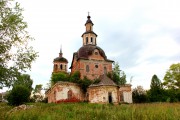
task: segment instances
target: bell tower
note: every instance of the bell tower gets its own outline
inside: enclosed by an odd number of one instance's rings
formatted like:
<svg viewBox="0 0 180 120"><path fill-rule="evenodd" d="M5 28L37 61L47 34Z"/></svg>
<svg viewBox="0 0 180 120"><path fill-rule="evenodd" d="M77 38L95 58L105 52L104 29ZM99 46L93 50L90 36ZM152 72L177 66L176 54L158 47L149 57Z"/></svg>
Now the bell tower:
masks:
<svg viewBox="0 0 180 120"><path fill-rule="evenodd" d="M83 42L83 46L86 45L96 45L97 44L96 40L97 34L93 32L93 25L94 25L90 18L92 18L88 15L90 14L88 12L87 20L85 24L86 30L82 35Z"/></svg>
<svg viewBox="0 0 180 120"><path fill-rule="evenodd" d="M55 58L53 62L54 66L53 69L53 73L60 72L66 72L67 74L68 63L67 59L63 57L62 48L61 46L60 50L59 57Z"/></svg>

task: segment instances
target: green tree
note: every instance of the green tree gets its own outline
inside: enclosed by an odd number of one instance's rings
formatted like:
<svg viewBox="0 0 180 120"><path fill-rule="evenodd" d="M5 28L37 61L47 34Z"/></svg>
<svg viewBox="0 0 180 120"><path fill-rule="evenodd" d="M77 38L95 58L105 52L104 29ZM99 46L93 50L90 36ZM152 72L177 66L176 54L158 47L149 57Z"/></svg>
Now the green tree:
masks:
<svg viewBox="0 0 180 120"><path fill-rule="evenodd" d="M172 64L168 70L167 71L164 77L164 81L163 84L166 88L171 89L180 89L180 63L176 63L178 64Z"/></svg>
<svg viewBox="0 0 180 120"><path fill-rule="evenodd" d="M30 36L26 30L27 26L27 22L23 21L22 10L19 4L14 2L14 0L1 0L0 3L0 87L7 86L11 86L14 80L16 80L19 74L19 72L24 71L31 68L31 63L37 58L37 54L29 44L28 45L29 41L33 40L32 36L31 38Z"/></svg>
<svg viewBox="0 0 180 120"><path fill-rule="evenodd" d="M93 81L89 80L85 75L84 79L81 80L80 78L78 81L75 82L78 83L81 87L81 88L85 94L87 91L87 87L88 89L89 85L91 85Z"/></svg>
<svg viewBox="0 0 180 120"><path fill-rule="evenodd" d="M26 74L21 74L21 75L17 77L17 81L16 79L13 85L14 86L20 85L24 86L30 90L30 92L31 92L33 88L32 87L33 81L30 77L30 75Z"/></svg>
<svg viewBox="0 0 180 120"><path fill-rule="evenodd" d="M119 85L123 85L126 84L127 80L126 82L126 75L124 71L120 70L120 68L118 62L116 62L115 64L114 62L114 67L112 73L108 73L108 77L110 77L115 83Z"/></svg>
<svg viewBox="0 0 180 120"><path fill-rule="evenodd" d="M36 93L40 93L42 89L42 84L38 84L40 85L36 85L34 91Z"/></svg>
<svg viewBox="0 0 180 120"><path fill-rule="evenodd" d="M29 89L24 86L20 85L16 85L18 86L14 86L12 90L11 90L7 96L8 103L11 105L19 105L25 103L29 101L30 93Z"/></svg>
<svg viewBox="0 0 180 120"><path fill-rule="evenodd" d="M30 98L30 101L33 102L42 102L43 100L44 99L42 94L41 93L42 88L42 84L38 84L40 85L36 85L32 95Z"/></svg>
<svg viewBox="0 0 180 120"><path fill-rule="evenodd" d="M75 82L76 84L78 80L79 82L80 78L80 73L81 72L78 71L74 72L74 73L70 75L70 82Z"/></svg>
<svg viewBox="0 0 180 120"><path fill-rule="evenodd" d="M153 102L165 101L166 100L162 98L164 98L163 93L162 85L160 79L156 76L158 75L153 75L151 81L150 90L148 92L148 96L150 101Z"/></svg>
<svg viewBox="0 0 180 120"><path fill-rule="evenodd" d="M156 91L162 89L162 85L160 79L156 76L158 75L153 75L151 81L150 89L154 91Z"/></svg>
<svg viewBox="0 0 180 120"><path fill-rule="evenodd" d="M59 81L69 81L69 75L67 73L61 72L57 72L59 73L52 73L51 80L52 85L53 85Z"/></svg>
<svg viewBox="0 0 180 120"><path fill-rule="evenodd" d="M134 103L143 103L148 102L147 94L145 90L144 90L142 86L137 86L137 87L133 89L132 96L132 98Z"/></svg>
<svg viewBox="0 0 180 120"><path fill-rule="evenodd" d="M119 84L122 85L126 84L127 80L126 82L126 75L124 71L121 71L120 75L120 79Z"/></svg>

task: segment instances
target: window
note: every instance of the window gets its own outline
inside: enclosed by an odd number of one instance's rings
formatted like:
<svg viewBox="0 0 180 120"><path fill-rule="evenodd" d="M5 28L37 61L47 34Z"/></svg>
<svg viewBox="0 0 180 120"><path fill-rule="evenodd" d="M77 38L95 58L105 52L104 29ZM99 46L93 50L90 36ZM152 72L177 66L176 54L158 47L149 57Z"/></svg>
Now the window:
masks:
<svg viewBox="0 0 180 120"><path fill-rule="evenodd" d="M91 43L93 43L93 37L91 37Z"/></svg>
<svg viewBox="0 0 180 120"><path fill-rule="evenodd" d="M67 69L65 64L65 71Z"/></svg>
<svg viewBox="0 0 180 120"><path fill-rule="evenodd" d="M86 72L89 72L89 65L86 65Z"/></svg>
<svg viewBox="0 0 180 120"><path fill-rule="evenodd" d="M86 37L86 44L88 44L88 37Z"/></svg>
<svg viewBox="0 0 180 120"><path fill-rule="evenodd" d="M95 55L98 55L98 52L95 52Z"/></svg>
<svg viewBox="0 0 180 120"><path fill-rule="evenodd" d="M60 64L60 70L64 69L63 68L62 64Z"/></svg>
<svg viewBox="0 0 180 120"><path fill-rule="evenodd" d="M68 99L71 99L72 97L72 90L69 90L68 93Z"/></svg>
<svg viewBox="0 0 180 120"><path fill-rule="evenodd" d="M98 65L95 65L95 68L98 68Z"/></svg>
<svg viewBox="0 0 180 120"><path fill-rule="evenodd" d="M107 69L108 68L104 67L104 74L107 74Z"/></svg>

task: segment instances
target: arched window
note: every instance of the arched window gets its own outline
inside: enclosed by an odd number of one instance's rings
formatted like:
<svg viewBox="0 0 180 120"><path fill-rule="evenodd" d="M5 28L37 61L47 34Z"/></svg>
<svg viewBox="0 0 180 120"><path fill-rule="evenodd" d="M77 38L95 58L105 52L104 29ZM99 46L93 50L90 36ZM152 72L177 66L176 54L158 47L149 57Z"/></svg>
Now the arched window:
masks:
<svg viewBox="0 0 180 120"><path fill-rule="evenodd" d="M86 72L89 72L89 65L86 65Z"/></svg>
<svg viewBox="0 0 180 120"><path fill-rule="evenodd" d="M104 74L107 74L107 69L108 68L104 67Z"/></svg>
<svg viewBox="0 0 180 120"><path fill-rule="evenodd" d="M91 43L93 43L93 37L91 37Z"/></svg>
<svg viewBox="0 0 180 120"><path fill-rule="evenodd" d="M72 97L72 90L69 90L68 93L68 99L71 99Z"/></svg>
<svg viewBox="0 0 180 120"><path fill-rule="evenodd" d="M88 37L86 37L86 44L88 44Z"/></svg>
<svg viewBox="0 0 180 120"><path fill-rule="evenodd" d="M63 68L63 65L61 63L60 65L60 70L64 69Z"/></svg>

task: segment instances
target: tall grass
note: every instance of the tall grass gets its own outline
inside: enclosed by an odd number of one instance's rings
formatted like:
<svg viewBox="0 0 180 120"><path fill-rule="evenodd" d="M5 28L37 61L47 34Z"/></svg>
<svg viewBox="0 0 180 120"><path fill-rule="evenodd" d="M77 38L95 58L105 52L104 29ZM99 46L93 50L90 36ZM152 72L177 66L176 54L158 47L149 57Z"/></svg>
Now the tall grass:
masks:
<svg viewBox="0 0 180 120"><path fill-rule="evenodd" d="M39 104L35 104L34 103L35 107L27 110L23 110L15 112L10 114L5 112L9 111L11 107L7 106L4 109L3 115L0 115L1 118L7 120L180 120L180 103L164 103L144 104L123 104L119 105L99 104L78 103L58 104L43 104L37 103Z"/></svg>

